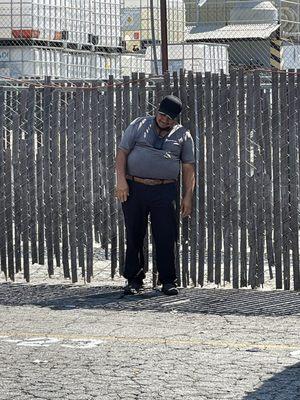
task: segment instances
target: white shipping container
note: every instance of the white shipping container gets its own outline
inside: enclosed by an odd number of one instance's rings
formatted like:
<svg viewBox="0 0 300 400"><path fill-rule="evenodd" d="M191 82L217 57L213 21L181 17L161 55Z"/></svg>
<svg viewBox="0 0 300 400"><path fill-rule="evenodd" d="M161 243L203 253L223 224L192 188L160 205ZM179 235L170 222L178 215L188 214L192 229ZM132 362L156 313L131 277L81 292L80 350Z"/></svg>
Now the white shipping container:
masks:
<svg viewBox="0 0 300 400"><path fill-rule="evenodd" d="M3 48L0 53L0 70L3 76L18 78L27 77L35 77L42 78L45 76L50 76L54 78L71 79L108 79L109 75L113 75L117 78L121 77L121 54L110 54L72 51L59 49L24 47L10 48Z"/></svg>
<svg viewBox="0 0 300 400"><path fill-rule="evenodd" d="M134 72L144 72L146 71L145 62L145 54L136 54L132 53L126 54L126 53L121 55L121 72L122 76L130 76Z"/></svg>
<svg viewBox="0 0 300 400"><path fill-rule="evenodd" d="M222 69L226 75L229 71L229 65L228 46L220 44L205 44L199 43L195 44L185 43L180 44L171 44L168 46L169 72L172 73L175 71L179 72L182 69L205 73L206 72L219 73ZM153 47L148 47L146 51L145 63L146 67L145 69L147 74L154 74L155 72L153 51ZM159 74L162 74L162 67L160 46L157 46L156 50L158 62L158 66Z"/></svg>
<svg viewBox="0 0 300 400"><path fill-rule="evenodd" d="M11 38L20 35L26 38L31 36L42 39L51 40L58 40L60 36L67 35L68 41L81 44L87 44L93 35L99 38L98 44L102 46L110 46L114 47L119 46L119 41L121 34L121 23L120 18L121 0L76 0L47 0L43 1L37 0L0 0L0 17L1 21L0 34L0 38ZM105 16L105 22L99 17ZM96 43L98 38L93 38Z"/></svg>

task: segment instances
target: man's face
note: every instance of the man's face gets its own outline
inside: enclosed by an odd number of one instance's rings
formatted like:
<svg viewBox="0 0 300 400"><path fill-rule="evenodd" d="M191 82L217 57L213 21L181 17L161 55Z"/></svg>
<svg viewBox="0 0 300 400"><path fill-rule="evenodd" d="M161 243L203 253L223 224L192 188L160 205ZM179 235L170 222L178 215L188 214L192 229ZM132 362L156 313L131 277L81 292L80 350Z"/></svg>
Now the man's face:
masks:
<svg viewBox="0 0 300 400"><path fill-rule="evenodd" d="M163 130L167 130L173 127L176 123L177 122L166 115L159 112L156 115L156 121L159 128Z"/></svg>

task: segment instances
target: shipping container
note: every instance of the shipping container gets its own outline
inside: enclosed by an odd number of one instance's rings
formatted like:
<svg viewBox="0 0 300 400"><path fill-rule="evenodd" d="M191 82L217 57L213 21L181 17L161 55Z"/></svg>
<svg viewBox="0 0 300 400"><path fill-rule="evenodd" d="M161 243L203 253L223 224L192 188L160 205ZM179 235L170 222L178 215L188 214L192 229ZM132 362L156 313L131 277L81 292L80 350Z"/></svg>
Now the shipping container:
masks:
<svg viewBox="0 0 300 400"><path fill-rule="evenodd" d="M181 44L172 44L168 46L169 70L171 73L175 71L179 72L181 69L190 70L203 73L208 72L219 73L222 69L226 75L229 71L229 65L228 46L219 44L197 44L183 43ZM146 66L145 70L147 74L154 74L155 72L153 53L153 48L149 47L146 51L145 66ZM157 46L156 50L158 61L158 69L160 75L162 72L162 67L160 47Z"/></svg>

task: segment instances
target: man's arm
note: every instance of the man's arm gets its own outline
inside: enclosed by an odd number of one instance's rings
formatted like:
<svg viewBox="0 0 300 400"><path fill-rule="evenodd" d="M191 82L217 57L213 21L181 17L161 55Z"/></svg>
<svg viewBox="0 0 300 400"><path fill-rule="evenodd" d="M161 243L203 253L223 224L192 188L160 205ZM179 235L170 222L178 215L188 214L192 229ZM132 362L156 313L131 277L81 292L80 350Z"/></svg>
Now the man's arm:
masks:
<svg viewBox="0 0 300 400"><path fill-rule="evenodd" d="M183 179L184 193L183 198L181 204L181 212L183 217L186 217L190 215L192 211L192 202L195 185L195 169L194 164L183 163L182 166L182 175Z"/></svg>
<svg viewBox="0 0 300 400"><path fill-rule="evenodd" d="M120 202L126 202L129 195L129 189L128 184L126 178L126 168L127 158L129 153L130 152L124 149L118 149L116 157L116 173L117 177L116 196Z"/></svg>

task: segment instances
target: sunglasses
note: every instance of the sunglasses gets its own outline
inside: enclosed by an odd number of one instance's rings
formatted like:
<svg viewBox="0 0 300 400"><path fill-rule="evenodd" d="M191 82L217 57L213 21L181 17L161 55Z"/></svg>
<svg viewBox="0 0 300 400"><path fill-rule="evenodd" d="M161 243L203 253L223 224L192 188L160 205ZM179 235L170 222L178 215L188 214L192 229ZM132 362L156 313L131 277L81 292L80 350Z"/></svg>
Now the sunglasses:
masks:
<svg viewBox="0 0 300 400"><path fill-rule="evenodd" d="M158 111L158 115L159 114L163 116L166 116L168 118L172 121L173 121L175 120L168 115L162 112Z"/></svg>

